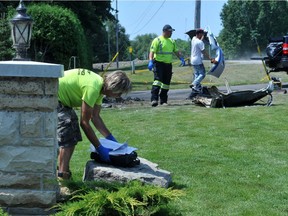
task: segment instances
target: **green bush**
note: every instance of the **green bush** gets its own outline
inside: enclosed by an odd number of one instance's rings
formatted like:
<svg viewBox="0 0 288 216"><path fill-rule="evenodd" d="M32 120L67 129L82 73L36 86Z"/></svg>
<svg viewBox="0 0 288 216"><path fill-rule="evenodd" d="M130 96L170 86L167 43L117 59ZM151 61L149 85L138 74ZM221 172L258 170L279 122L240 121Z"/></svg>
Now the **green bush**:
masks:
<svg viewBox="0 0 288 216"><path fill-rule="evenodd" d="M151 185L145 185L137 181L133 181L121 186L120 184L113 184L109 186L99 187L99 185L96 187L91 187L87 187L87 185L82 185L82 189L76 190L71 200L63 204L60 204L56 206L60 211L56 215L60 216L64 215L66 216L83 215L100 216L105 215L114 216L152 215L160 211L171 201L178 198L183 195L182 191L170 188L162 188Z"/></svg>
<svg viewBox="0 0 288 216"><path fill-rule="evenodd" d="M13 43L11 39L11 28L10 28L8 20L4 19L0 19L0 39L1 37L0 46L0 60L2 61L6 60L10 60L13 58L13 54L16 52L12 49L12 45Z"/></svg>
<svg viewBox="0 0 288 216"><path fill-rule="evenodd" d="M1 208L0 206L0 216L8 216L8 214L4 212Z"/></svg>
<svg viewBox="0 0 288 216"><path fill-rule="evenodd" d="M32 33L32 38L30 51L31 53L31 58L33 58L37 61L42 61L54 63L63 64L66 70L68 69L71 56L77 56L79 60L81 67L90 68L92 67L92 61L90 49L89 49L82 25L76 15L71 11L58 6L54 6L47 4L41 4L37 3L29 6L27 12L33 19L34 21Z"/></svg>

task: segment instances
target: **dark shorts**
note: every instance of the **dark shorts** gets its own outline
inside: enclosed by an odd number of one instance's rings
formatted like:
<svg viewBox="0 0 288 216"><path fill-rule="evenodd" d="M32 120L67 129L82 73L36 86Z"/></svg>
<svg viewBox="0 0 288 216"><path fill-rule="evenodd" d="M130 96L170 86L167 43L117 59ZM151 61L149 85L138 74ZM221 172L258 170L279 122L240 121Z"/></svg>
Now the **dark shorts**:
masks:
<svg viewBox="0 0 288 216"><path fill-rule="evenodd" d="M59 102L57 107L58 117L57 135L58 143L59 147L72 147L76 145L79 141L82 141L82 138L79 125L78 118L73 108L68 107L64 106Z"/></svg>

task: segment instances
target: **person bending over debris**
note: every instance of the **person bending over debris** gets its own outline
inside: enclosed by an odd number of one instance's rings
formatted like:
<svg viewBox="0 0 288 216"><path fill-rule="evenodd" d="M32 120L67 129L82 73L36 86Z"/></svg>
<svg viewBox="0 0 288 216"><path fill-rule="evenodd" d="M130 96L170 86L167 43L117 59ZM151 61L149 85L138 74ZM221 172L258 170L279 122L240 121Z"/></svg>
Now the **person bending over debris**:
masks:
<svg viewBox="0 0 288 216"><path fill-rule="evenodd" d="M57 109L58 115L57 137L59 146L58 165L58 179L71 179L71 172L69 168L69 163L77 143L82 140L77 116L73 108L81 107L80 118L80 125L88 139L98 151L102 160L105 161L109 161L109 153L110 149L103 147L100 143L90 124L91 121L96 129L105 137L110 140L117 141L105 125L100 115L101 106L104 95L108 97L117 98L121 96L121 94L130 92L132 87L130 80L123 71L117 71L110 73L103 78L92 71L85 69L80 68L69 70L64 72L64 77L59 78L58 105Z"/></svg>

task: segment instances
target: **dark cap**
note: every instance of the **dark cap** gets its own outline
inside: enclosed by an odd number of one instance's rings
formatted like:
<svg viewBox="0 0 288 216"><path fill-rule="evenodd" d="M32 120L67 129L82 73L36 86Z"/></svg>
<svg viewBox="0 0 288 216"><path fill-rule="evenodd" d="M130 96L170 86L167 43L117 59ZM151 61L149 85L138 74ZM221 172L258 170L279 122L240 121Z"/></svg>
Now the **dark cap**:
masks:
<svg viewBox="0 0 288 216"><path fill-rule="evenodd" d="M176 30L171 27L171 26L167 24L167 26L166 24L163 28L163 31L170 31L171 32Z"/></svg>
<svg viewBox="0 0 288 216"><path fill-rule="evenodd" d="M196 34L204 33L204 30L200 28L196 29Z"/></svg>

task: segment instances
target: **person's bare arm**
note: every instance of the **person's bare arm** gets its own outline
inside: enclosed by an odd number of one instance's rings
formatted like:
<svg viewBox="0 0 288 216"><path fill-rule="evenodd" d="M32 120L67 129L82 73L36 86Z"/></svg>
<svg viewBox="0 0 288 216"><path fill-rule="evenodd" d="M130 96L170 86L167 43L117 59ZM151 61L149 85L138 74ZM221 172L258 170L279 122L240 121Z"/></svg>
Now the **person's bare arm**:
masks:
<svg viewBox="0 0 288 216"><path fill-rule="evenodd" d="M149 60L153 60L154 56L154 52L150 52L149 55Z"/></svg>
<svg viewBox="0 0 288 216"><path fill-rule="evenodd" d="M93 129L90 124L90 121L92 117L94 108L90 107L87 103L83 101L82 104L81 108L80 125L89 141L92 143L95 148L98 148L100 145L100 143Z"/></svg>
<svg viewBox="0 0 288 216"><path fill-rule="evenodd" d="M109 130L106 126L103 120L100 115L101 107L100 105L95 105L93 111L92 115L92 119L91 119L96 129L105 137L106 137L110 134L111 134Z"/></svg>

